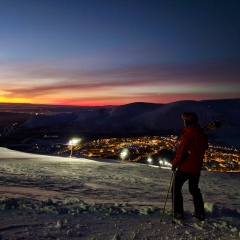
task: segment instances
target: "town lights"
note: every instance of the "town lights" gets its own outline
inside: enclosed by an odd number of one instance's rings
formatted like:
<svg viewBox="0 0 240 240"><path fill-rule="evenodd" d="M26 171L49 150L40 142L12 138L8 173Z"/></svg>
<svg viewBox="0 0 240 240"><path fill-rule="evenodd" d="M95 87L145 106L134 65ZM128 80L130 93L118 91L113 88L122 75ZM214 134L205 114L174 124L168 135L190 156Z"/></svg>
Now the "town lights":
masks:
<svg viewBox="0 0 240 240"><path fill-rule="evenodd" d="M121 158L123 162L128 154L128 150L127 149L123 149L120 154L120 158Z"/></svg>
<svg viewBox="0 0 240 240"><path fill-rule="evenodd" d="M72 157L73 151L73 147L77 145L81 140L82 139L73 138L75 139L71 139L68 144L70 147L71 145L71 149L70 156L68 157Z"/></svg>

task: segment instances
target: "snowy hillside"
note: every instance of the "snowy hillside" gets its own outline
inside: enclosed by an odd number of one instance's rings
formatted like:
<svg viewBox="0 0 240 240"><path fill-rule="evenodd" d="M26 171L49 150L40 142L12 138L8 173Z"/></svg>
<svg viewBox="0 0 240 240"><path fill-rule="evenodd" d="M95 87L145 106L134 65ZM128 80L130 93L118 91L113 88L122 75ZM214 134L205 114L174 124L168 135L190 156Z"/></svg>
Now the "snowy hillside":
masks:
<svg viewBox="0 0 240 240"><path fill-rule="evenodd" d="M200 186L204 199L207 219L201 222L191 217L193 206L192 198L188 191L188 185L184 185L183 190L185 217L184 221L173 224L169 213L171 208L171 198L170 194L166 207L166 212L163 216L163 222L160 224L161 215L171 174L171 170L151 167L145 164L131 163L114 160L74 158L58 157L37 155L0 148L0 235L0 239L57 239L61 240L72 239L124 240L135 239L149 239L153 240L166 239L194 239L213 240L240 239L240 199L239 195L240 175L236 173L219 173L202 171Z"/></svg>
<svg viewBox="0 0 240 240"><path fill-rule="evenodd" d="M62 126L60 128L72 126L84 132L89 132L130 133L154 133L167 132L179 135L183 125L181 118L182 113L190 111L195 112L199 115L199 124L204 125L214 120L220 119L223 123L221 128L216 131L211 132L212 135L220 136L226 139L230 137L233 139L240 137L240 99L235 99L231 100L188 101L182 101L165 104L141 103L134 103L116 107L109 107L87 111L75 112L68 114L63 114L43 116L35 116L22 125L27 128L36 128L52 126Z"/></svg>

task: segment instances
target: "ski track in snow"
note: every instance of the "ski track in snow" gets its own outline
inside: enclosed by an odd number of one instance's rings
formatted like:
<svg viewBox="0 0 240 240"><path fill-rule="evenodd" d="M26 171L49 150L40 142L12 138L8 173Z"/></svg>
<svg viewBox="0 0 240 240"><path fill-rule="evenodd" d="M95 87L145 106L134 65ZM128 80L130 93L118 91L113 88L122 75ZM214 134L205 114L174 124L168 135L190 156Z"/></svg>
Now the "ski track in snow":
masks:
<svg viewBox="0 0 240 240"><path fill-rule="evenodd" d="M0 239L124 239L207 239L240 239L240 202L239 193L240 175L236 173L220 173L203 171L200 181L200 187L204 197L207 220L202 223L190 216L193 209L193 202L186 183L183 188L185 215L186 219L173 224L170 214L171 204L170 193L166 207L166 211L161 222L161 211L163 207L171 175L171 170L150 167L147 165L102 159L94 160L54 157L30 154L0 148Z"/></svg>

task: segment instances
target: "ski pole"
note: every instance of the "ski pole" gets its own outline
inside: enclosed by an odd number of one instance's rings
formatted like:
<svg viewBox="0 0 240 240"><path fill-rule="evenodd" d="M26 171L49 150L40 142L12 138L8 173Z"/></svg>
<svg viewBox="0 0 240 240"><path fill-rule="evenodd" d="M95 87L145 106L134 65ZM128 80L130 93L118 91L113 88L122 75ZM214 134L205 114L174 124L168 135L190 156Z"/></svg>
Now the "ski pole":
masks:
<svg viewBox="0 0 240 240"><path fill-rule="evenodd" d="M164 207L162 211L162 214L160 222L162 222L163 216L165 212L165 208L168 197L169 191L170 191L170 187L171 187L174 174L174 173L173 171L170 179L170 182L168 188L165 200Z"/></svg>
<svg viewBox="0 0 240 240"><path fill-rule="evenodd" d="M175 206L174 208L175 204L175 171L171 172L173 173L172 188L172 223L176 223L174 219L175 217L174 213L175 211Z"/></svg>

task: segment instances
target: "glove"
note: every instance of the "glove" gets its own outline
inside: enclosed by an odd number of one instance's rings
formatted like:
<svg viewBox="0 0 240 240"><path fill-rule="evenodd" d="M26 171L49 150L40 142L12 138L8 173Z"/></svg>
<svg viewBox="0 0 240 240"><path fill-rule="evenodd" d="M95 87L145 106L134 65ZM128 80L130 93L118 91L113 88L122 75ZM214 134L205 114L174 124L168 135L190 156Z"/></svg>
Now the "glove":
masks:
<svg viewBox="0 0 240 240"><path fill-rule="evenodd" d="M172 171L175 172L176 172L177 168L177 166L172 166Z"/></svg>

